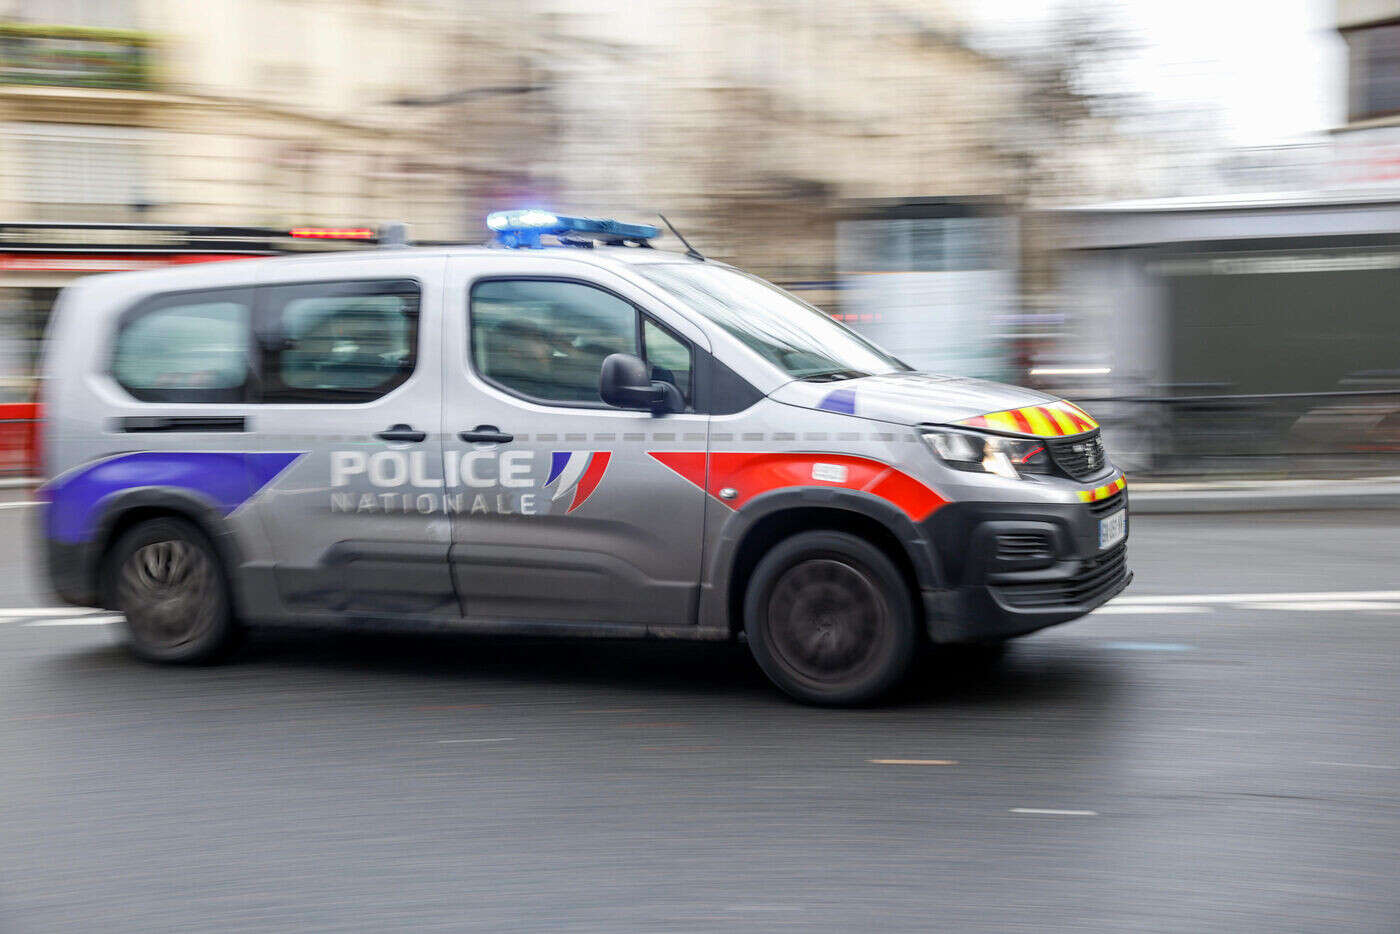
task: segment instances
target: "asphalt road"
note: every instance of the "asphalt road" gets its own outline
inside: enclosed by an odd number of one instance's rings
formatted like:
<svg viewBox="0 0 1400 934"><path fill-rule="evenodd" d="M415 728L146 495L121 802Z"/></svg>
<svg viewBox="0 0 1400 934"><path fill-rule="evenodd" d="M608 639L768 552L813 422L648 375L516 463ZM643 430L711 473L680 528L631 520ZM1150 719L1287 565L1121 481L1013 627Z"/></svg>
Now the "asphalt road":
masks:
<svg viewBox="0 0 1400 934"><path fill-rule="evenodd" d="M900 702L878 710L826 711L792 705L763 682L741 645L538 642L419 636L281 635L260 638L238 663L207 669L158 669L129 659L112 624L55 611L34 574L23 507L0 507L0 608L0 642L0 931L776 930L849 931L1400 931L1400 515L1142 517L1132 529L1136 586L1110 611L1027 638L996 668L930 661Z"/></svg>

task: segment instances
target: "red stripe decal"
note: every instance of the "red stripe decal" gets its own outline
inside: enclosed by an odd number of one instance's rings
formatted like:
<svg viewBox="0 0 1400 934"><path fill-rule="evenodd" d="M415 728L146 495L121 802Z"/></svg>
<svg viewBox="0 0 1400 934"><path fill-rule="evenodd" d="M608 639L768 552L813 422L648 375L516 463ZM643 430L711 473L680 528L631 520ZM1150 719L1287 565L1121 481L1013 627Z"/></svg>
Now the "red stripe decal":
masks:
<svg viewBox="0 0 1400 934"><path fill-rule="evenodd" d="M798 487L838 487L856 491L865 491L888 501L918 522L948 501L921 482L888 465L872 459L848 455L718 452L708 456L708 471L704 454L693 452L652 452L651 456L731 509L738 509L757 496L779 489ZM845 479L838 481L813 479L813 468L816 463L845 469ZM719 491L727 488L735 491L731 499L719 498Z"/></svg>
<svg viewBox="0 0 1400 934"><path fill-rule="evenodd" d="M1028 419L1021 409L1011 410L1010 414L1020 430L1024 433L1033 435L1035 433Z"/></svg>
<svg viewBox="0 0 1400 934"><path fill-rule="evenodd" d="M706 489L706 455L702 452L649 452L650 456L702 490Z"/></svg>
<svg viewBox="0 0 1400 934"><path fill-rule="evenodd" d="M603 476L610 460L611 452L601 451L592 453L589 464L579 481L572 501L566 512L571 512L584 503L597 487Z"/></svg>

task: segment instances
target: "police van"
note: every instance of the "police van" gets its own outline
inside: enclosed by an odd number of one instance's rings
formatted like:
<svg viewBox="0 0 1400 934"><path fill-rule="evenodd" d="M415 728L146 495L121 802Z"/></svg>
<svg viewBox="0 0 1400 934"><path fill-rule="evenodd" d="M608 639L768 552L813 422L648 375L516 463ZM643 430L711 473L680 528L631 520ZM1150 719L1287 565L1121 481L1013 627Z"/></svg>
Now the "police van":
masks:
<svg viewBox="0 0 1400 934"><path fill-rule="evenodd" d="M50 580L64 601L121 611L135 653L160 662L203 662L224 654L248 624L447 626L476 632L746 641L761 668L784 692L813 703L869 702L900 682L922 642L992 644L1084 615L1128 586L1126 481L1105 455L1096 422L1076 405L1027 389L915 371L771 283L698 255L651 249L659 228L528 211L491 214L496 244L478 247L422 247L242 261L85 278L60 294L46 343L43 529Z"/></svg>

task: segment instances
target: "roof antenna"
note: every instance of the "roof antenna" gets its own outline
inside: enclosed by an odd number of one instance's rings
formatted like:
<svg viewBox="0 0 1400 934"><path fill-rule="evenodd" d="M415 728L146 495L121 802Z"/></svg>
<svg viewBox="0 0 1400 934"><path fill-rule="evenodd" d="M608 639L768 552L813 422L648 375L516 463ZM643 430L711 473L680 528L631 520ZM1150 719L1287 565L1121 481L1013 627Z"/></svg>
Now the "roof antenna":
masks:
<svg viewBox="0 0 1400 934"><path fill-rule="evenodd" d="M658 213L658 216L686 248L686 255L699 261L704 262L706 258L696 249L695 249L664 215Z"/></svg>

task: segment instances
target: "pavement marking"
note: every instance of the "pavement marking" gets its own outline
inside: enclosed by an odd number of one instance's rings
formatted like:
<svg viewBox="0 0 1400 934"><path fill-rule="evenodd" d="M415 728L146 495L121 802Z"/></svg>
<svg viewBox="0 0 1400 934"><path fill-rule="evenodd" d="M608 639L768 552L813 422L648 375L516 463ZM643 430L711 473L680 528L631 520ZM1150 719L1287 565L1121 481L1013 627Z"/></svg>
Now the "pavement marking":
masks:
<svg viewBox="0 0 1400 934"><path fill-rule="evenodd" d="M98 608L72 607L0 607L0 613L10 618L63 617L96 614L106 612Z"/></svg>
<svg viewBox="0 0 1400 934"><path fill-rule="evenodd" d="M1311 764L1318 765L1357 768L1387 770L1400 770L1400 766L1375 764L1315 760Z"/></svg>
<svg viewBox="0 0 1400 934"><path fill-rule="evenodd" d="M1011 813L1035 815L1068 816L1098 816L1098 812L1090 810L1073 810L1051 809L1025 808L1010 808Z"/></svg>
<svg viewBox="0 0 1400 934"><path fill-rule="evenodd" d="M868 759L868 763L874 764L891 765L943 766L958 765L958 760L926 759Z"/></svg>
<svg viewBox="0 0 1400 934"><path fill-rule="evenodd" d="M1208 607L1182 605L1121 605L1116 602L1111 602L1092 611L1091 615L1137 615L1160 614L1182 614L1205 613L1213 612L1212 608Z"/></svg>
<svg viewBox="0 0 1400 934"><path fill-rule="evenodd" d="M1329 601L1263 602L1242 604L1244 609L1266 610L1326 612L1349 611L1367 611L1390 612L1400 611L1400 602L1349 600Z"/></svg>
<svg viewBox="0 0 1400 934"><path fill-rule="evenodd" d="M438 744L463 744L486 743L495 743L513 741L515 737L503 737L499 738L458 739L438 740Z"/></svg>
<svg viewBox="0 0 1400 934"><path fill-rule="evenodd" d="M0 503L0 509L19 508L43 505L42 501L20 501L22 502Z"/></svg>
<svg viewBox="0 0 1400 934"><path fill-rule="evenodd" d="M26 627L46 627L106 625L120 622L124 617L120 614L105 614L66 618L54 618L33 620L22 624Z"/></svg>
<svg viewBox="0 0 1400 934"><path fill-rule="evenodd" d="M1194 646L1183 644L1147 642L1109 642L1101 644L1101 648L1129 651L1149 651L1180 652L1194 650Z"/></svg>
<svg viewBox="0 0 1400 934"><path fill-rule="evenodd" d="M1400 601L1400 590L1383 591L1244 593L1146 595L1127 595L1116 597L1111 605L1126 606L1177 605L1184 604L1225 604L1262 602L1279 603L1312 603L1322 601L1351 600L1364 601Z"/></svg>

